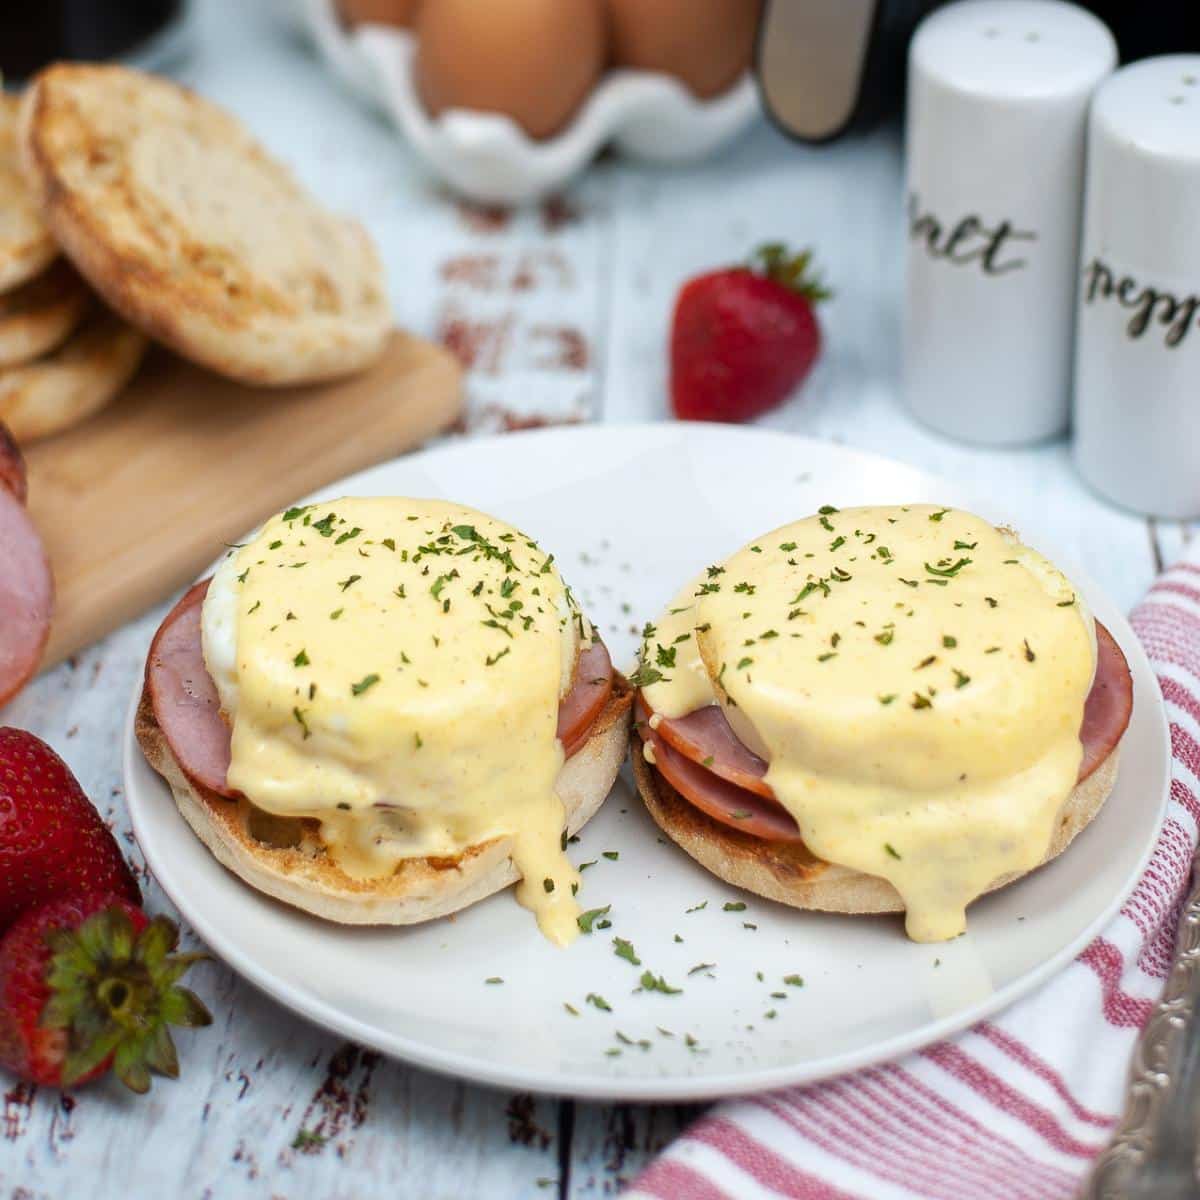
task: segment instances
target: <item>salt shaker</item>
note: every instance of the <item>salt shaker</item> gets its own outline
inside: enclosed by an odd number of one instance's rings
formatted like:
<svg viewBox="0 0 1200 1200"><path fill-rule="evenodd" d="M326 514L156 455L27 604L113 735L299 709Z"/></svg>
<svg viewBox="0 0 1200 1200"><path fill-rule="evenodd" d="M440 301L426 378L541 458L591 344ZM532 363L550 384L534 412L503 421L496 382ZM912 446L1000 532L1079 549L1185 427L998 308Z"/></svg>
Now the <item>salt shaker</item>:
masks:
<svg viewBox="0 0 1200 1200"><path fill-rule="evenodd" d="M1078 306L1075 387L1076 463L1085 480L1102 495L1136 511L1174 518L1200 517L1200 55L1174 55L1140 61L1117 72L1097 92L1090 117L1088 170Z"/></svg>
<svg viewBox="0 0 1200 1200"><path fill-rule="evenodd" d="M906 138L908 230L904 389L912 413L936 430L966 441L994 445L1029 443L1064 432L1069 418L1073 328L1088 103L1096 87L1116 66L1116 45L1104 23L1083 9L1057 0L966 0L937 10L921 24L911 44Z"/></svg>

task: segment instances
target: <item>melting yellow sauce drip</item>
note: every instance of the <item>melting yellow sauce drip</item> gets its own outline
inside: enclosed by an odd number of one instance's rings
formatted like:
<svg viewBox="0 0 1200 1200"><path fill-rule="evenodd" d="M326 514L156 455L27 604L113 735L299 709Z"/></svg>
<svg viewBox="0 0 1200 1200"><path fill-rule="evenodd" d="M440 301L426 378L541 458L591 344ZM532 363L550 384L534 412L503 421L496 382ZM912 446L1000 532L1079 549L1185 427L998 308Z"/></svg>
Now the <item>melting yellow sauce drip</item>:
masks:
<svg viewBox="0 0 1200 1200"><path fill-rule="evenodd" d="M966 512L917 505L826 511L763 536L690 585L646 636L642 660L663 676L643 689L653 711L673 718L718 702L739 738L769 762L766 782L796 821L807 846L822 859L889 880L906 903L908 935L919 942L943 940L964 932L966 906L1003 876L1038 866L1049 849L1056 815L1075 784L1082 756L1079 730L1096 663L1093 620L1067 578L1011 535Z"/></svg>
<svg viewBox="0 0 1200 1200"><path fill-rule="evenodd" d="M220 670L205 612L205 653L233 726L230 783L268 813L318 818L330 856L346 873L363 879L388 875L404 858L450 857L494 837L511 837L513 861L523 877L516 894L551 940L565 945L577 934L576 873L563 852L564 810L554 786L565 756L555 733L559 699L570 684L581 636L590 636L551 558L521 532L484 514L442 501L352 497L280 514L221 567L206 604L236 603L236 672Z"/></svg>

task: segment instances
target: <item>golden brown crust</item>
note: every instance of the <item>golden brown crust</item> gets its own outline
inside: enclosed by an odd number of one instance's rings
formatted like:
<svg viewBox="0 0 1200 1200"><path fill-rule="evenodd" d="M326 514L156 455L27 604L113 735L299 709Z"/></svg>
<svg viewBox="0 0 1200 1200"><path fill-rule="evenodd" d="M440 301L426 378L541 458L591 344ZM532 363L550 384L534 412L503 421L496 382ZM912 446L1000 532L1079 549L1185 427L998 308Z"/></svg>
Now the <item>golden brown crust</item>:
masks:
<svg viewBox="0 0 1200 1200"><path fill-rule="evenodd" d="M0 94L0 293L17 287L38 275L57 257L59 252L50 231L39 212L37 204L20 172L17 143L19 97Z"/></svg>
<svg viewBox="0 0 1200 1200"><path fill-rule="evenodd" d="M60 63L43 71L29 88L21 111L19 141L25 178L61 248L104 299L131 322L192 360L238 380L267 386L314 382L348 374L370 365L382 351L392 322L381 263L368 236L358 225L326 213L231 115L171 82L124 68Z"/></svg>
<svg viewBox="0 0 1200 1200"><path fill-rule="evenodd" d="M55 349L74 331L85 315L89 302L89 291L67 261L60 258L45 271L10 291L0 293L0 369L23 364Z"/></svg>
<svg viewBox="0 0 1200 1200"><path fill-rule="evenodd" d="M632 739L632 764L637 787L648 810L658 826L694 859L724 881L754 893L797 908L852 914L900 912L905 909L900 896L888 881L819 859L802 843L773 842L757 838L712 819L683 798L643 757L640 737ZM1064 800L1045 862L1057 857L1097 814L1116 783L1119 747ZM1021 877L1012 873L995 881L987 891L995 890Z"/></svg>
<svg viewBox="0 0 1200 1200"><path fill-rule="evenodd" d="M135 722L135 733L148 763L167 781L184 818L221 863L259 890L326 919L349 924L409 924L452 913L516 881L507 838L481 843L455 858L422 858L402 861L391 876L373 880L352 879L328 858L320 838L318 821L307 819L273 818L243 801L230 800L195 784L183 774L155 717L148 692L144 687ZM619 675L612 695L594 725L587 744L566 762L557 788L566 808L568 833L574 834L593 815L607 795L627 751L632 691Z"/></svg>
<svg viewBox="0 0 1200 1200"><path fill-rule="evenodd" d="M0 421L5 422L18 442L24 443L68 429L108 405L119 395L139 367L148 345L145 335L107 312L97 311L55 351L29 363L0 370Z"/></svg>

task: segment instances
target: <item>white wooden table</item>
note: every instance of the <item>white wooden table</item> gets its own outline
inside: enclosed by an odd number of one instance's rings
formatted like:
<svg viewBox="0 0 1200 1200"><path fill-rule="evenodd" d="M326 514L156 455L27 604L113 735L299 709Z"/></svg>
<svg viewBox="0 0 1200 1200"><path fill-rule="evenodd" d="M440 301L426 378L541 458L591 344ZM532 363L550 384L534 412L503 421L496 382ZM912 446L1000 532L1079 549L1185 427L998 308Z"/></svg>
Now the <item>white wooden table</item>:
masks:
<svg viewBox="0 0 1200 1200"><path fill-rule="evenodd" d="M185 81L240 113L332 206L357 213L383 246L399 323L453 346L469 366L469 432L568 419L640 421L665 417L665 340L674 293L683 278L775 237L815 246L837 296L821 312L829 343L822 363L803 393L766 423L874 450L952 477L971 479L1023 516L1127 606L1134 604L1162 562L1177 554L1190 531L1117 512L1087 492L1072 472L1065 444L993 453L950 444L914 425L896 398L901 241L899 149L894 130L813 151L793 146L764 125L716 161L666 172L607 159L554 202L513 214L458 204L419 170L383 120L365 112L252 0L199 0L196 52L180 71ZM447 1198L611 1195L693 1115L692 1110L584 1104L488 1091L385 1061L295 1018L216 963L197 970L194 983L215 1013L213 1028L180 1038L183 1080L157 1083L148 1099L131 1098L112 1082L66 1097L0 1079L0 1200L52 1197L182 1197ZM133 862L143 865L123 807L119 738L128 700L164 605L40 679L0 715L1 721L33 730L59 748L118 832ZM147 899L155 910L172 908L150 878Z"/></svg>

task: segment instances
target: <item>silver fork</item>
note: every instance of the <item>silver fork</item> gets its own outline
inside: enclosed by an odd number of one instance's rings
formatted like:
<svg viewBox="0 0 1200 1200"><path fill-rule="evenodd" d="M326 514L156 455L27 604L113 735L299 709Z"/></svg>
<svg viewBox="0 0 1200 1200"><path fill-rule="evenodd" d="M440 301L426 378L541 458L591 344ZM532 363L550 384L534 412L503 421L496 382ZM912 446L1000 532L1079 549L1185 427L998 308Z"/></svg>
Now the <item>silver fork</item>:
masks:
<svg viewBox="0 0 1200 1200"><path fill-rule="evenodd" d="M1111 1144L1098 1157L1079 1195L1079 1200L1199 1200L1200 1174L1196 1152L1200 1141L1200 1028L1195 1021L1200 1004L1200 853L1193 863L1193 887L1185 903L1177 941L1175 958L1162 998L1138 1039L1132 1062L1125 1109Z"/></svg>

